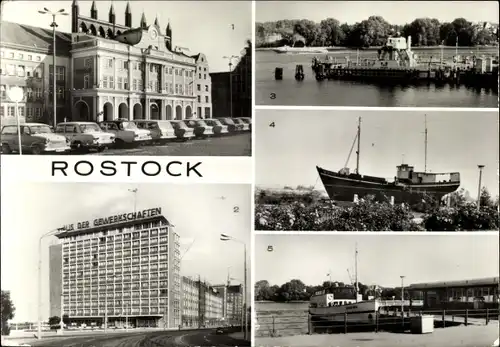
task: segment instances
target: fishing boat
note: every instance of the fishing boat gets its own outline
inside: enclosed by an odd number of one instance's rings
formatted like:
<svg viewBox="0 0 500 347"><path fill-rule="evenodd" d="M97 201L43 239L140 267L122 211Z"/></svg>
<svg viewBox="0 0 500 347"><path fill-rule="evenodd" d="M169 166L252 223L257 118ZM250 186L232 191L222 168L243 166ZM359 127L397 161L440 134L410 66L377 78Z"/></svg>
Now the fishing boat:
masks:
<svg viewBox="0 0 500 347"><path fill-rule="evenodd" d="M405 307L421 307L424 303L420 300L416 301L408 300L388 300L376 299L370 295L367 300L363 300L363 295L359 293L357 269L357 263L358 251L356 245L355 256L355 276L353 288L345 287L335 287L328 290L317 291L310 299L309 313L311 317L311 321L325 321L333 323L370 324L374 324L376 319L381 315L391 311L396 311Z"/></svg>
<svg viewBox="0 0 500 347"><path fill-rule="evenodd" d="M332 171L316 166L320 178L330 199L336 201L347 201L351 202L369 195L374 196L376 201L390 201L400 203L407 203L411 205L421 203L425 196L432 196L439 202L445 195L457 190L460 185L460 172L438 173L427 172L427 122L425 122L425 168L423 172L415 171L413 166L403 163L397 167L397 172L393 182L381 177L361 175L359 166L360 156L361 118L359 118L357 133L345 164L343 168L337 172ZM347 166L354 147L357 142L356 161L356 170L352 174Z"/></svg>

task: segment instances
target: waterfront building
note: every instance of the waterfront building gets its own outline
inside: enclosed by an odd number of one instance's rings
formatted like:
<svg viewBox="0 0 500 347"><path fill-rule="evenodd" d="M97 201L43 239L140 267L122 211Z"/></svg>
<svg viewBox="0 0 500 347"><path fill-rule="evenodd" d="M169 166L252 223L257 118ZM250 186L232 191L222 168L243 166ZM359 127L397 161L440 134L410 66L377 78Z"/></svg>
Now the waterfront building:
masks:
<svg viewBox="0 0 500 347"><path fill-rule="evenodd" d="M235 326L242 325L243 296L243 290L242 285L231 285L215 285L214 287L221 295L223 299L223 313L224 321L226 325L233 325Z"/></svg>
<svg viewBox="0 0 500 347"><path fill-rule="evenodd" d="M212 102L214 115L217 117L231 117L231 104L232 106L232 117L252 117L252 60L251 43L248 41L248 46L241 52L242 54L238 62L231 72L220 72L211 74L212 92ZM231 83L229 82L231 77Z"/></svg>
<svg viewBox="0 0 500 347"><path fill-rule="evenodd" d="M43 122L53 124L53 52L52 45L53 35L52 30L3 21L0 27L0 119L1 125L15 123L15 103L9 100L7 93L9 89L15 86L22 88L25 96L23 100L18 103L18 113L22 121L35 122ZM56 99L58 120L70 110L70 96L71 74L70 63L71 35L64 33L56 32Z"/></svg>
<svg viewBox="0 0 500 347"><path fill-rule="evenodd" d="M183 326L196 328L206 326L213 326L220 325L223 321L223 299L221 293L213 286L200 280L194 280L191 278L183 276L181 288L182 292L182 324Z"/></svg>
<svg viewBox="0 0 500 347"><path fill-rule="evenodd" d="M455 281L423 283L411 284L407 289L410 293L412 299L423 300L424 308L429 309L434 308L439 309L496 308L498 309L499 301L499 290L500 286L498 277L487 278Z"/></svg>
<svg viewBox="0 0 500 347"><path fill-rule="evenodd" d="M61 297L63 302L62 313L68 315L71 325L84 323L89 326L94 325L102 325L107 311L108 326L122 327L127 320L129 325L137 327L150 327L173 328L178 327L181 317L180 264L179 235L174 232L172 224L161 214L161 208L146 210L106 217L66 226L64 231L57 234L60 244L51 246L50 255L50 316L61 316Z"/></svg>

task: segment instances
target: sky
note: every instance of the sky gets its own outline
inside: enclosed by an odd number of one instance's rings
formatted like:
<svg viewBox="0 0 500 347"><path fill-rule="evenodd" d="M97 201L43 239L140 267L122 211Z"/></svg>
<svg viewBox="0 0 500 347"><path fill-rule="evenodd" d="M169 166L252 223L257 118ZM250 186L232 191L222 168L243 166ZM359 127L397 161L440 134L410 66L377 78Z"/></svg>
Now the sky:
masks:
<svg viewBox="0 0 500 347"><path fill-rule="evenodd" d="M428 140L427 170L434 173L461 172L461 186L470 192L472 197L476 197L479 173L477 165L485 165L482 177L482 186L486 186L493 197L498 196L498 159L499 153L498 112L444 111L411 111L387 110L353 111L339 110L331 111L257 110L255 120L256 135L255 148L255 184L262 187L279 188L284 186L315 185L316 189L324 190L316 170L316 165L335 172L343 167L347 159L357 131L358 117L362 117L361 132L360 173L393 180L396 173L396 166L403 162L414 166L416 171L424 171L425 161L425 114L427 114ZM356 153L354 148L348 166L352 172L356 167ZM274 127L269 126L272 122L276 123Z"/></svg>
<svg viewBox="0 0 500 347"><path fill-rule="evenodd" d="M384 287L399 287L401 282L400 276L405 276L404 284L473 279L499 276L499 260L498 256L499 240L498 233L485 234L469 233L455 233L447 235L411 234L401 235L388 234L366 235L339 235L333 233L329 235L310 234L302 235L255 235L255 281L268 280L271 285L281 285L292 279L299 279L307 285L318 285L329 280L328 273L331 272L331 280L351 283L347 269L353 277L355 273L355 248L357 242L358 252L358 281L367 285L377 284ZM273 246L273 252L268 251L268 245Z"/></svg>
<svg viewBox="0 0 500 347"><path fill-rule="evenodd" d="M252 6L250 1L130 1L133 25L138 28L143 10L148 24L153 24L157 15L164 35L169 20L171 25L173 46L189 48L193 55L201 52L206 55L211 72L228 71L228 60L222 57L232 55L239 56L246 45L246 40L252 38ZM51 18L47 15L39 14L37 11L45 6L53 12L63 9L70 14L72 1L52 1L48 2L36 1L16 1L5 2L1 19L22 24L39 26L50 29ZM117 24L124 24L126 1L113 1ZM111 1L101 1L96 1L99 19L107 21ZM57 16L58 30L65 32L71 32L71 15L67 16ZM84 1L78 0L80 14L90 17L91 1Z"/></svg>
<svg viewBox="0 0 500 347"><path fill-rule="evenodd" d="M224 242L219 239L221 233L226 233L247 244L248 283L250 283L250 263L251 185L153 184L133 185L129 184L49 183L26 183L2 185L1 199L10 203L1 205L1 261L2 265L1 278L1 290L10 290L12 299L16 309L14 322L37 321L37 297L36 293L38 273L38 241L40 236L49 231L64 225L106 216L134 211L134 195L127 190L137 188L137 210L161 207L163 215L175 226L174 230L179 234L181 246L181 275L198 277L212 284L226 283L229 266L233 284L240 284L244 277L243 268L244 254L242 245L232 241ZM49 313L48 246L57 241L55 237L44 238L42 257L43 317L47 318ZM234 206L239 207L239 213L234 212Z"/></svg>
<svg viewBox="0 0 500 347"><path fill-rule="evenodd" d="M391 24L408 24L417 18L423 18L427 17L436 18L441 22L450 22L457 18L463 17L472 22L486 21L495 23L499 23L499 5L497 1L323 1L256 1L256 22L275 21L285 19L307 19L317 22L327 18L334 18L343 23L353 24L366 19L371 16L381 16Z"/></svg>

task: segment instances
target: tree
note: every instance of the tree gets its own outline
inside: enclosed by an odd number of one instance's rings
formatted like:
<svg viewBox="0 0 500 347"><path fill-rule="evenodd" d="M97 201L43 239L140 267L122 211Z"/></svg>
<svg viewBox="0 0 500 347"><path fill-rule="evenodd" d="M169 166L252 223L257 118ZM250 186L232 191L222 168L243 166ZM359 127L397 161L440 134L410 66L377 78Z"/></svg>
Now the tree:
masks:
<svg viewBox="0 0 500 347"><path fill-rule="evenodd" d="M255 293L254 291L255 299L256 301L271 300L273 299L274 295L274 293L272 287L270 287L269 282L266 280L260 280L262 281L257 281L255 284Z"/></svg>
<svg viewBox="0 0 500 347"><path fill-rule="evenodd" d="M49 316L48 323L50 326L55 325L59 325L60 321L60 317L56 316L51 316L50 318Z"/></svg>
<svg viewBox="0 0 500 347"><path fill-rule="evenodd" d="M1 335L9 335L10 329L8 325L8 321L14 318L15 311L15 307L10 297L10 292L8 291L1 290Z"/></svg>
<svg viewBox="0 0 500 347"><path fill-rule="evenodd" d="M491 195L485 186L481 188L480 199L480 206L483 207L489 207L493 208L495 207L495 203L492 199Z"/></svg>

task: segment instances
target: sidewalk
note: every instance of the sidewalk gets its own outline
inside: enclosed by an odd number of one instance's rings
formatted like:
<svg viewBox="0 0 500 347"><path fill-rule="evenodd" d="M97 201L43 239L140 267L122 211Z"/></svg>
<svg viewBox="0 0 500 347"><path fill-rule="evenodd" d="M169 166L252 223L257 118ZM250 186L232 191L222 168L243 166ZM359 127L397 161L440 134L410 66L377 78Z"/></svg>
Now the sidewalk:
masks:
<svg viewBox="0 0 500 347"><path fill-rule="evenodd" d="M492 324L485 326L462 326L439 329L434 330L434 332L429 334L402 334L381 332L375 333L327 334L303 335L273 338L255 338L254 344L260 346L301 346L316 347L331 346L354 347L396 347L400 346L411 347L441 347L445 346L454 347L491 347L498 337L499 324Z"/></svg>

